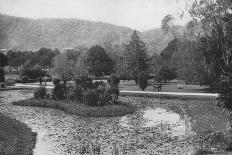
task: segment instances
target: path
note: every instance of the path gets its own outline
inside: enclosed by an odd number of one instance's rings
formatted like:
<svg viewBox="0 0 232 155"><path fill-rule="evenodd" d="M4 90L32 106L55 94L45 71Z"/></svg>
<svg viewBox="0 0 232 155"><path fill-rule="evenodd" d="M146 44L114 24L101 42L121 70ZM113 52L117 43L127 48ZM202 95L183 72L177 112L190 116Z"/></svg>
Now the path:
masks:
<svg viewBox="0 0 232 155"><path fill-rule="evenodd" d="M173 98L177 97L186 98L210 98L214 99L219 96L215 93L191 93L173 92L159 92L141 91L134 91L120 90L120 95L125 96L138 96L155 97L168 97ZM35 88L40 87L40 85L32 84L17 84L14 86L18 87L22 87L26 88L30 87L31 88ZM48 85L44 87L50 89L54 88L54 86Z"/></svg>

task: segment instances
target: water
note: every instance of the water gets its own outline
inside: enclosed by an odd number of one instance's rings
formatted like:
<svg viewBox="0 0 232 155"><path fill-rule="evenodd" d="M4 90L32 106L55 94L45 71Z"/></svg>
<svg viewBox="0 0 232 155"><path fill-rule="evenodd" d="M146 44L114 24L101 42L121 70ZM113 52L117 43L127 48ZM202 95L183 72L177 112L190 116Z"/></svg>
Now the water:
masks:
<svg viewBox="0 0 232 155"><path fill-rule="evenodd" d="M24 91L12 91L10 92L5 92L0 94L1 98L0 103L0 112L5 114L27 124L35 132L37 132L37 142L34 151L34 155L59 155L80 154L80 150L84 148L89 149L95 148L99 146L102 154L111 154L118 151L121 154L177 154L192 153L195 149L197 145L194 142L196 135L202 134L202 135L214 129L224 129L226 125L227 120L222 113L220 109L209 107L203 104L197 104L195 103L184 106L178 101L129 97L120 98L123 100L138 104L138 111L122 117L104 118L88 118L71 115L59 110L46 108L32 107L24 107L14 106L10 104L13 101L31 97L33 96L32 92ZM204 122L210 122L208 124Z"/></svg>
<svg viewBox="0 0 232 155"><path fill-rule="evenodd" d="M170 133L174 136L184 136L190 134L191 130L191 123L190 125L189 121L185 120L177 113L172 111L167 107L162 106L162 109L161 107L153 108L150 107L146 109L140 111L141 114L142 112L142 116L134 114L125 116L120 119L120 125L129 127L132 125L129 121L131 116L134 119L143 119L143 121L140 125L145 128L148 127L153 127L158 126L161 128L165 128L162 130L166 130L164 132L170 131ZM139 116L136 118L135 118L132 116ZM141 118L137 118L139 117L143 117Z"/></svg>

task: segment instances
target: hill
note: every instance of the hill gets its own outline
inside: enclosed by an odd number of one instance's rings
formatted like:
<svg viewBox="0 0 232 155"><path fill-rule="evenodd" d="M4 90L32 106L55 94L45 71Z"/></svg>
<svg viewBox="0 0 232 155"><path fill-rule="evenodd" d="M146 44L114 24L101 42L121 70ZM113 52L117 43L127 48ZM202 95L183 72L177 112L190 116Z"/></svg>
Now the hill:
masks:
<svg viewBox="0 0 232 155"><path fill-rule="evenodd" d="M119 44L126 43L129 39L133 31L132 29L126 27L116 26L111 24L100 22L94 22L85 20L73 19L33 19L17 17L0 14L0 48L22 50L36 50L42 47L63 49L72 47L80 45L84 45L88 47L97 44L103 45L106 41L115 44ZM153 54L154 52L159 53L165 48L168 43L173 37L170 35L164 35L161 29L156 29L144 32L139 32L140 37L144 40L147 45L150 54Z"/></svg>

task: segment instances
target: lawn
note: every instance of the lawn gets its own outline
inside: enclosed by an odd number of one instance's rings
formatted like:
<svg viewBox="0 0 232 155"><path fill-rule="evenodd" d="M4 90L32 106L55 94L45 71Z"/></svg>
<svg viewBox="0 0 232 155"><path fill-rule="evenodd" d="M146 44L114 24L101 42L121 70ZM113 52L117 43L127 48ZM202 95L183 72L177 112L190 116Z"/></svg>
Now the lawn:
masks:
<svg viewBox="0 0 232 155"><path fill-rule="evenodd" d="M177 92L194 93L206 93L210 91L205 86L193 85L189 85L183 84L176 82L168 82L170 83L163 84L162 87L161 92ZM136 85L135 81L125 81L121 80L119 86L120 90L127 90L136 91L141 90L138 85ZM149 80L148 83L148 87L144 90L147 91L154 91L152 86L154 82L153 80ZM183 89L178 89L178 85L183 85Z"/></svg>

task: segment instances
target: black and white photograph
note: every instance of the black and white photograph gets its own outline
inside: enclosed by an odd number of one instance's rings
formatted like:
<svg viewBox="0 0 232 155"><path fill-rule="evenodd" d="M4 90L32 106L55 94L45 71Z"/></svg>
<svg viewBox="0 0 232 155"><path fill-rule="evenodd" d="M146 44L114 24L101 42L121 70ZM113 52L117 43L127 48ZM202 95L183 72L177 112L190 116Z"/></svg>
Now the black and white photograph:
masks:
<svg viewBox="0 0 232 155"><path fill-rule="evenodd" d="M210 155L232 155L232 0L0 0L0 155Z"/></svg>

